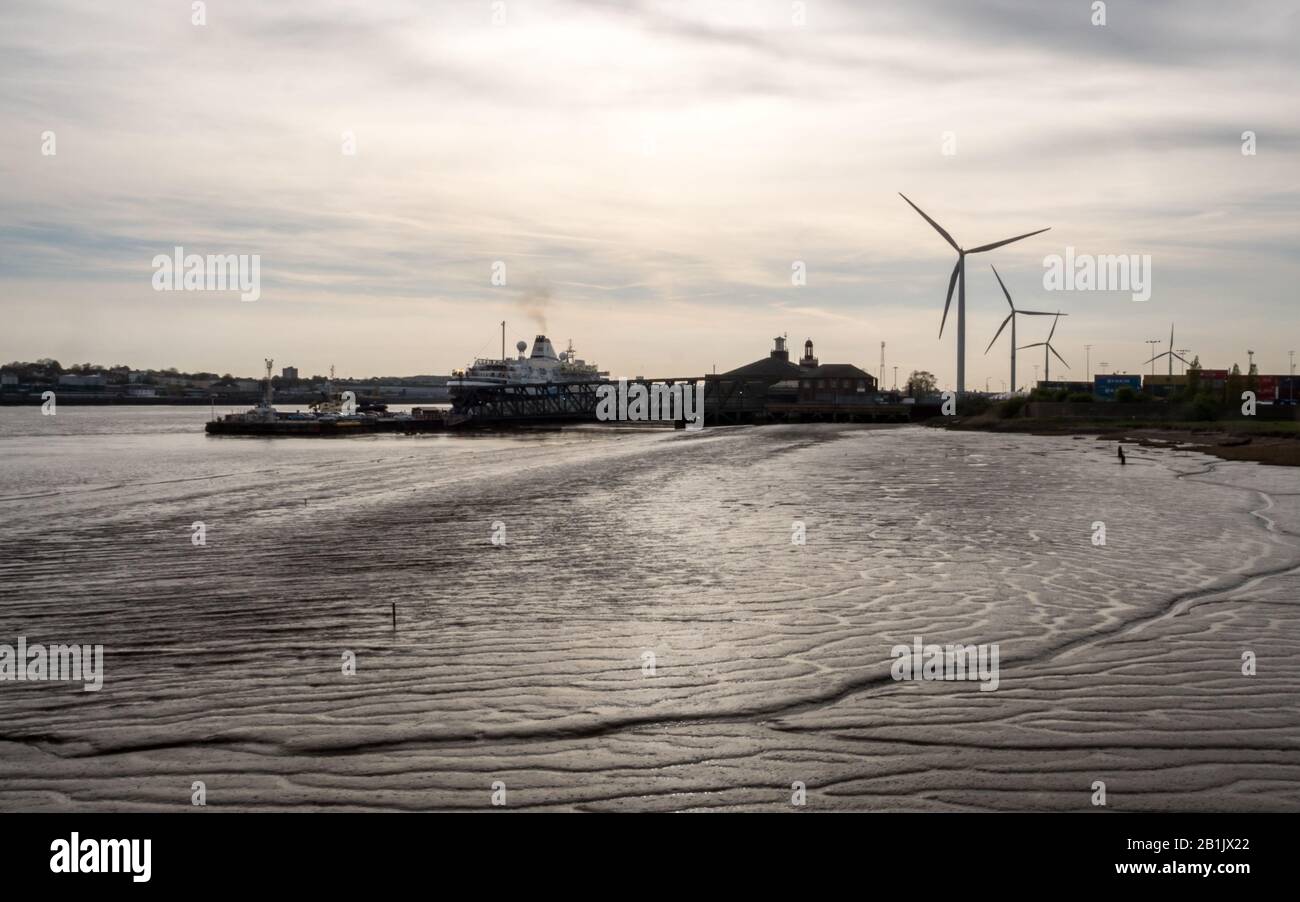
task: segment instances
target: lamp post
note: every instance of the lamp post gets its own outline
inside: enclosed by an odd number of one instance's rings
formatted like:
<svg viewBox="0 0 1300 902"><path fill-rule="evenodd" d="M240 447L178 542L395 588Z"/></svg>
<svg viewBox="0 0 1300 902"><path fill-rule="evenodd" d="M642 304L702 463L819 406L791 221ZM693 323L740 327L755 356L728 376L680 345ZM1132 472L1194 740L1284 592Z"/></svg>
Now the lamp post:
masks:
<svg viewBox="0 0 1300 902"><path fill-rule="evenodd" d="M1181 374L1186 374L1186 355L1190 353L1190 349L1184 349L1178 349L1178 354L1183 358L1181 362L1182 369L1181 370Z"/></svg>
<svg viewBox="0 0 1300 902"><path fill-rule="evenodd" d="M1085 375L1091 375L1090 358L1090 352L1093 345L1091 344L1085 344L1086 360Z"/></svg>
<svg viewBox="0 0 1300 902"><path fill-rule="evenodd" d="M1154 346L1159 344L1161 340L1147 340L1146 343L1153 346L1153 352L1154 350ZM1153 358L1152 363L1152 376L1156 375L1154 369L1155 364Z"/></svg>

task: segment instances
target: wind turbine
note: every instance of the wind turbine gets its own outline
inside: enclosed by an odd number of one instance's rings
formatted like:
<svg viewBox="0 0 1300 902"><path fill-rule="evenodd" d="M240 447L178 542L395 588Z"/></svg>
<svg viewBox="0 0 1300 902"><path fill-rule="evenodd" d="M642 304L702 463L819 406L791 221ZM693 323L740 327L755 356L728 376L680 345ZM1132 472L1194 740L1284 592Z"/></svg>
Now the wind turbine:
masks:
<svg viewBox="0 0 1300 902"><path fill-rule="evenodd" d="M966 250L959 246L950 234L900 192L900 196L924 219L937 231L958 254L958 258L951 274L940 332L941 338L952 298L954 286L959 284L958 293L957 379L957 392L959 396L965 392L965 269L964 264L966 255L989 251L1049 230L1046 228Z"/></svg>
<svg viewBox="0 0 1300 902"><path fill-rule="evenodd" d="M1049 312L1018 310L1015 306L995 267L991 267L1011 309L986 349L986 355L1009 322L1011 326L1010 342L1011 346L1011 385L1016 387L1016 329L1015 318L1017 314L1024 315L1055 315Z"/></svg>
<svg viewBox="0 0 1300 902"><path fill-rule="evenodd" d="M1050 355L1054 355L1060 360L1062 364L1069 368L1068 363L1064 360L1050 343L1060 316L1065 314L1057 313L1047 339L1045 342L1035 343L1024 346L1020 349L1026 349L1039 346L1045 347L1044 381L1050 381Z"/></svg>
<svg viewBox="0 0 1300 902"><path fill-rule="evenodd" d="M1169 344L1169 350L1155 356L1144 363L1153 363L1154 361L1166 356L1169 358L1168 367L1168 375L1172 377L1172 364L1175 358L1183 362L1184 366L1189 362L1174 350L1174 327L1171 322L1171 332Z"/></svg>

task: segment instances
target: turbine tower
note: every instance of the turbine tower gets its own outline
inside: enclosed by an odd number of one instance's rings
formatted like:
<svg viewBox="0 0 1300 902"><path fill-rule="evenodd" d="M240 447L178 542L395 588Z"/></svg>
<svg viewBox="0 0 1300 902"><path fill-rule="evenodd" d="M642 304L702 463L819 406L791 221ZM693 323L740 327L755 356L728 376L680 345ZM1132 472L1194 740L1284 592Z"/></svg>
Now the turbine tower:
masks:
<svg viewBox="0 0 1300 902"><path fill-rule="evenodd" d="M1011 326L1010 340L1011 348L1010 357L1011 391L1016 392L1016 328L1015 319L1016 315L1054 315L1049 312L1018 310L1014 305L1009 293L995 268L991 266L1011 310L998 329L985 351L986 355L1009 322Z"/></svg>
<svg viewBox="0 0 1300 902"><path fill-rule="evenodd" d="M952 298L954 286L958 285L957 386L958 395L964 394L965 387L965 255L989 251L1049 230L1045 228L967 250L959 246L950 234L900 192L900 196L924 219L931 225L958 254L958 258L951 274L940 332L941 338Z"/></svg>
<svg viewBox="0 0 1300 902"><path fill-rule="evenodd" d="M1143 364L1151 363L1163 357L1168 357L1168 375L1172 377L1172 364L1175 358L1183 362L1184 366L1189 363L1179 353L1174 350L1174 327L1171 322L1171 333L1169 343L1169 350L1155 356Z"/></svg>
<svg viewBox="0 0 1300 902"><path fill-rule="evenodd" d="M1055 355L1062 364L1069 368L1068 364L1059 354L1051 344L1051 339L1053 336L1060 316L1065 314L1057 313L1047 339L1045 342L1035 343L1021 347L1024 349L1041 346L1045 347L1044 381L1050 381L1050 355Z"/></svg>

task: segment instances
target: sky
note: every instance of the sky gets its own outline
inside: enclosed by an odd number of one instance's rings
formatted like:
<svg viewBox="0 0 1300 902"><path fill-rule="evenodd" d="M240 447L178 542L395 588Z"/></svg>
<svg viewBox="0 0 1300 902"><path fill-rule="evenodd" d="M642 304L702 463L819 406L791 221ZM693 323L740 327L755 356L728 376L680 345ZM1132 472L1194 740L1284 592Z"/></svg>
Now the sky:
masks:
<svg viewBox="0 0 1300 902"><path fill-rule="evenodd" d="M1064 312L1053 343L1070 368L1052 377L1087 378L1086 371L1148 371L1149 338L1191 350L1207 368L1245 367L1249 348L1263 372L1286 372L1297 335L1300 215L1300 7L1288 2L1107 2L1102 26L1090 0L1001 0L893 3L540 0L207 2L201 25L190 1L25 2L0 6L0 362L40 359L257 375L266 356L308 372L347 376L443 373L499 352L503 319L509 347L541 331L616 375L683 376L730 369L768 354L774 336L787 334L796 352L811 337L822 362L852 362L878 375L884 341L887 385L918 368L956 382L956 299L941 340L938 333L955 252L898 195L904 192L967 248L1049 226L1052 231L967 259L967 387L1001 389L1009 375L1007 334L984 353L1008 308L988 265L996 265L1019 307ZM180 246L189 254L260 254L261 297L249 303L230 291L155 291L153 259ZM1078 255L1151 255L1151 299L1141 303L1125 291L1047 291L1043 260L1070 247ZM1049 318L1021 320L1019 343L1043 341ZM1020 352L1018 382L1030 381L1041 350Z"/></svg>

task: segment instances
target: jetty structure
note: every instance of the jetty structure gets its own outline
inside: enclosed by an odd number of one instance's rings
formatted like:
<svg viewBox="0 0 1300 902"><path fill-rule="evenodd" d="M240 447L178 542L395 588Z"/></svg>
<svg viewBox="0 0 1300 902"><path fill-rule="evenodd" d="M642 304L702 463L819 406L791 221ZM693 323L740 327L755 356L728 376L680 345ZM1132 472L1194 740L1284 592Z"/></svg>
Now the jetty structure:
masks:
<svg viewBox="0 0 1300 902"><path fill-rule="evenodd" d="M567 353L558 356L544 335L538 335L532 356L520 355L506 367L494 359L459 373L451 383L451 409L415 407L410 413L390 413L384 404L358 405L355 398L332 398L308 411L279 411L274 408L270 359L261 403L249 411L213 418L205 428L210 435L295 436L338 436L385 432L418 433L455 429L598 423L597 406L601 388L616 384L653 386L678 386L702 396L704 426L827 421L834 422L906 421L918 415L919 406L907 403L895 392L881 392L876 376L850 363L820 363L810 338L805 342L803 358L791 362L785 336L778 336L767 356L722 374L618 380ZM684 419L654 421L652 425L685 427ZM513 371L523 374L522 379L500 378L499 374ZM626 421L613 421L612 425L628 425Z"/></svg>
<svg viewBox="0 0 1300 902"><path fill-rule="evenodd" d="M703 382L705 426L763 423L829 421L850 422L873 421L904 421L912 417L915 410L894 393L881 393L876 377L852 364L821 364L814 354L812 339L805 341L803 357L797 362L791 361L784 336L777 336L769 355L724 373L699 376L627 379L627 384L682 385L692 391ZM453 405L446 422L452 427L596 421L597 389L616 380L600 379L538 384L468 385L453 390Z"/></svg>

